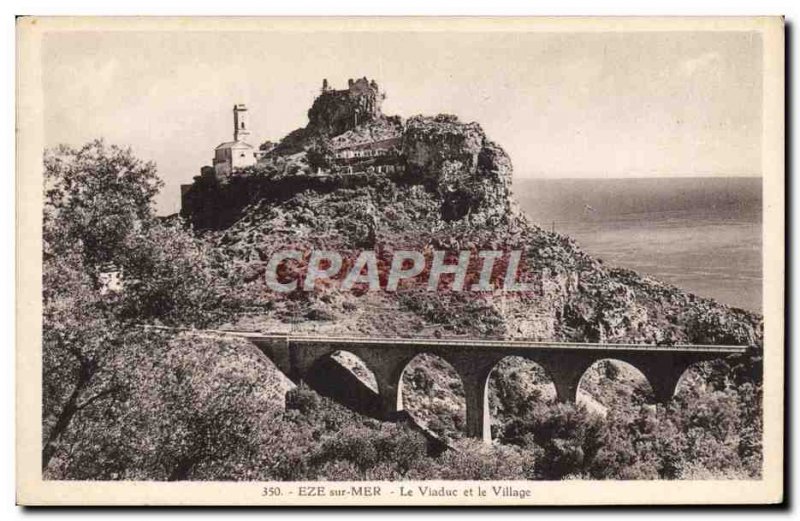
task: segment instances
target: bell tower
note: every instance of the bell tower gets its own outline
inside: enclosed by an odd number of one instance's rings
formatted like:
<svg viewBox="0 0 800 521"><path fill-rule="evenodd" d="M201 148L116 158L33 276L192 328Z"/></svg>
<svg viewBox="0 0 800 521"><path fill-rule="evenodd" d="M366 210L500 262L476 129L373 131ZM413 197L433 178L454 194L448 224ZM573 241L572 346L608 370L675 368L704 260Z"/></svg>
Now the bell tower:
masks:
<svg viewBox="0 0 800 521"><path fill-rule="evenodd" d="M246 141L250 134L248 118L247 117L247 107L243 104L236 104L233 109L234 121L234 141Z"/></svg>

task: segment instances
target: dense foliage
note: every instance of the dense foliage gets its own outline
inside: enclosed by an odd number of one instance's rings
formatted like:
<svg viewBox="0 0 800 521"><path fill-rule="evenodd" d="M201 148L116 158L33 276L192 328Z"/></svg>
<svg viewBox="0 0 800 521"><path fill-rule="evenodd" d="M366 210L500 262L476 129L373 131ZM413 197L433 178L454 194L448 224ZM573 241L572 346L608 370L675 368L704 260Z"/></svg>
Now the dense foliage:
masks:
<svg viewBox="0 0 800 521"><path fill-rule="evenodd" d="M134 383L120 369L156 351L168 338L142 325L205 327L218 322L236 308L233 290L236 278L226 269L225 262L183 229L180 222L164 222L154 217L151 202L160 185L153 165L136 160L130 151L96 141L78 149L63 147L45 154L45 189L43 265L43 441L42 468L47 469L56 452L70 451L62 442L76 419L114 408L117 400L125 399ZM122 277L123 291L113 288L109 283L110 274Z"/></svg>
<svg viewBox="0 0 800 521"><path fill-rule="evenodd" d="M529 372L524 378L510 378L506 375L493 380L496 396L496 412L495 432L501 443L514 445L540 455L534 474L537 479L587 478L592 479L654 479L735 478L758 477L761 472L761 448L760 391L752 384L737 386L729 379L720 389L706 383L698 372L691 371L685 378L675 398L667 405L653 405L648 383L632 367L616 362L606 361L600 363L584 377L582 388L586 393L577 404L562 404L543 397L540 388L528 385L537 377Z"/></svg>

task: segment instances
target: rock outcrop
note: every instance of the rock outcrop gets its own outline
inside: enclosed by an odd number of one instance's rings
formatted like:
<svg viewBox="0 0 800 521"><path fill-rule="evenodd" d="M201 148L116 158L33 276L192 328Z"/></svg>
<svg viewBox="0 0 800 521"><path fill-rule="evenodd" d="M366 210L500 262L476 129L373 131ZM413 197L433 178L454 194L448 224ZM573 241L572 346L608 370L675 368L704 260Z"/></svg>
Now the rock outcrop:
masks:
<svg viewBox="0 0 800 521"><path fill-rule="evenodd" d="M374 80L369 80L365 77L355 80L349 80L348 88L341 90L333 90L327 87L327 80L324 81L322 93L316 99L308 112L309 123L308 128L321 135L328 136L334 136L359 126L376 120L382 117L381 106L385 96Z"/></svg>
<svg viewBox="0 0 800 521"><path fill-rule="evenodd" d="M509 157L499 146L489 141L478 123L460 123L456 116L441 115L434 117L418 116L410 119L406 126L402 150L407 163L407 174L412 178L421 180L429 184L442 199L442 216L448 220L460 219L474 212L482 213L486 224L498 223L509 211L509 190L513 168Z"/></svg>

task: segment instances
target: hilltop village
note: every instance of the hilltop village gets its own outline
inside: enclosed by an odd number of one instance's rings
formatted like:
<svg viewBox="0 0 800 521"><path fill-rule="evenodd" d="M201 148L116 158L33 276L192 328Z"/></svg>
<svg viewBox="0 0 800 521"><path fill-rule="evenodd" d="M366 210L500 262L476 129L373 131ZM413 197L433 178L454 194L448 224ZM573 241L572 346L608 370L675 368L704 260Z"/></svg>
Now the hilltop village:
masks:
<svg viewBox="0 0 800 521"><path fill-rule="evenodd" d="M441 115L432 117L414 116L405 122L400 116L385 116L380 108L387 95L375 81L364 78L348 80L347 89L332 89L327 80L323 80L321 90L308 112L308 125L290 133L278 143L264 142L257 147L250 143L251 126L246 105L238 104L233 107L233 139L215 147L212 165L204 166L192 184L182 186L182 213L199 229L223 227L231 222L240 209L254 200L268 198L282 199L302 190L365 186L383 177L426 186L430 190L456 193L482 178L495 177L501 181L498 186L506 186L510 183L511 163L501 148L487 140L478 123L461 124L455 116ZM465 207L451 209L455 219L474 209Z"/></svg>

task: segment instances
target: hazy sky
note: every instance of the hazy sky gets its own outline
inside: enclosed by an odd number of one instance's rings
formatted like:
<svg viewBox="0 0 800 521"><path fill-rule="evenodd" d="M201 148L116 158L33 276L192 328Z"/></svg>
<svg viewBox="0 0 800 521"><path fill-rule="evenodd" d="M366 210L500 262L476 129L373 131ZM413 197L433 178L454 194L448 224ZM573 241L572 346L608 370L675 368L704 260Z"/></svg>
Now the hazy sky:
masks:
<svg viewBox="0 0 800 521"><path fill-rule="evenodd" d="M344 88L349 77L372 77L387 91L384 113L401 115L455 113L464 121L477 121L512 157L516 177L625 177L721 175L761 175L761 39L757 32L651 33L428 33L131 32L49 32L43 46L46 145L65 143L78 145L96 137L131 146L139 157L155 161L166 186L158 201L163 213L179 209L179 184L190 182L202 166L210 164L214 146L232 138L232 107L235 102L248 104L254 146L267 139L276 140L307 122L306 113L326 77L334 88Z"/></svg>

